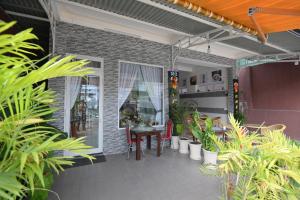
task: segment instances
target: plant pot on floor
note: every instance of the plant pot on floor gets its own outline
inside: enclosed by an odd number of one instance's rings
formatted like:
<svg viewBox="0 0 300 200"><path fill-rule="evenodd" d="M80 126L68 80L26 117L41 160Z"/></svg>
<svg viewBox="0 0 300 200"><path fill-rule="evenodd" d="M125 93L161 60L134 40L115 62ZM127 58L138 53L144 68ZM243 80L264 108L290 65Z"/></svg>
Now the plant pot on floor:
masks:
<svg viewBox="0 0 300 200"><path fill-rule="evenodd" d="M179 143L180 146L179 151L181 154L188 154L189 152L188 148L189 142L190 142L188 138L186 138L182 137L184 138L180 138Z"/></svg>
<svg viewBox="0 0 300 200"><path fill-rule="evenodd" d="M218 153L216 152L208 151L204 149L203 148L204 160L204 164L209 164L216 165L217 163L217 157Z"/></svg>
<svg viewBox="0 0 300 200"><path fill-rule="evenodd" d="M179 141L179 136L172 136L171 141L171 148L174 149L179 149L179 143L178 145Z"/></svg>
<svg viewBox="0 0 300 200"><path fill-rule="evenodd" d="M189 143L190 151L190 159L195 160L201 160L201 145L202 147L201 143L197 142L191 142Z"/></svg>

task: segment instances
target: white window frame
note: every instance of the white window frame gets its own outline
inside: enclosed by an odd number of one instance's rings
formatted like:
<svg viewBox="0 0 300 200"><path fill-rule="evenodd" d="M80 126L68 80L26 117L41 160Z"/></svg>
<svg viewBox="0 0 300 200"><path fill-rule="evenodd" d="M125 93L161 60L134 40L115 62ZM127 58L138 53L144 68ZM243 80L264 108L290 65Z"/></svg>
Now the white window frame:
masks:
<svg viewBox="0 0 300 200"><path fill-rule="evenodd" d="M142 65L152 67L161 68L162 70L162 85L163 83L162 99L163 103L162 101L162 124L154 126L155 127L164 127L165 119L165 93L165 77L164 67L160 65L156 65L145 63L134 62L123 60L118 60L118 89L119 87L119 81L120 73L121 63L125 63L132 64ZM118 107L118 128L119 130L123 130L126 128L121 128L120 125L120 112ZM118 93L118 106L119 104L119 91Z"/></svg>
<svg viewBox="0 0 300 200"><path fill-rule="evenodd" d="M99 153L103 152L103 123L103 117L104 87L104 59L102 58L78 54L67 53L66 56L70 55L74 55L78 59L84 59L90 61L99 62L101 67L99 69L97 68L93 68L95 71L98 76L99 74L100 80L100 85L99 89L101 94L100 96L99 103L99 123L98 148L91 149L88 153ZM69 77L65 76L65 84L64 93L65 91L64 98L64 132L68 132L68 137L70 137L70 108L70 94L68 90L67 91L68 87Z"/></svg>

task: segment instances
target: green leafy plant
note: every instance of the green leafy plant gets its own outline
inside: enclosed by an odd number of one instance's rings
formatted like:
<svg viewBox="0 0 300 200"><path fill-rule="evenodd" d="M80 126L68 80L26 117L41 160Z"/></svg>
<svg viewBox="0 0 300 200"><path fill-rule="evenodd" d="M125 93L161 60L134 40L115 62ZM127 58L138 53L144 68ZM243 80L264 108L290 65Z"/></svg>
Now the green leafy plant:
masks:
<svg viewBox="0 0 300 200"><path fill-rule="evenodd" d="M211 137L215 135L215 131L213 129L213 122L211 118L208 118L205 120L204 127L201 126L200 121L201 121L199 112L195 111L193 114L193 121L189 127L194 137L201 141L202 145L203 148L208 151L217 151L216 146L214 141L215 140Z"/></svg>
<svg viewBox="0 0 300 200"><path fill-rule="evenodd" d="M263 135L259 135L255 133L246 134L245 129L241 127L239 122L230 114L229 119L233 129L227 133L228 141L224 142L220 141L213 137L219 149L218 158L220 162L217 171L225 180L225 199L244 200L297 200L300 196L300 150L299 145L292 141L279 131L269 131Z"/></svg>
<svg viewBox="0 0 300 200"><path fill-rule="evenodd" d="M84 144L84 138L75 139L71 138L61 139L62 133L55 128L45 125L55 119L48 117L57 110L55 107L55 93L50 90L46 90L44 83L40 84L41 82L52 78L68 76L81 76L92 73L91 69L82 67L88 62L83 60L76 61L72 61L73 56L69 56L62 58L56 56L52 58L40 67L37 66L38 60L32 60L27 56L34 56L33 50L41 50L41 47L30 42L38 38L32 33L30 28L15 35L9 34L4 34L4 32L15 24L15 22L6 23L0 21L0 127L0 199L6 199L10 200L24 198L29 192L34 193L37 181L42 187L46 186L44 174L46 168L58 173L62 170L64 165L72 165L71 157L67 157L62 155L53 153L59 151L68 151L92 159L94 158L84 153L90 147Z"/></svg>
<svg viewBox="0 0 300 200"><path fill-rule="evenodd" d="M174 128L173 135L176 136L181 136L183 134L184 130L184 123L185 117L184 119L186 108L186 107L182 105L177 102L176 102L172 104L171 103L170 110L170 117L172 120L174 124Z"/></svg>
<svg viewBox="0 0 300 200"><path fill-rule="evenodd" d="M241 124L239 125L244 125L246 122L246 117L243 113L239 112L238 113L234 115L235 120L236 120Z"/></svg>

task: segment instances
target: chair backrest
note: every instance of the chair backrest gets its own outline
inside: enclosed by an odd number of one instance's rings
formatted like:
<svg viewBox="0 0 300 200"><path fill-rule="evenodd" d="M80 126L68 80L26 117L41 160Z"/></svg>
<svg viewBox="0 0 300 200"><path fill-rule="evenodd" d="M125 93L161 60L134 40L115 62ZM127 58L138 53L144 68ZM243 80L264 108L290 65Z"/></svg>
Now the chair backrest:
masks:
<svg viewBox="0 0 300 200"><path fill-rule="evenodd" d="M286 128L287 127L283 124L273 124L275 125L271 125L266 127L261 128L261 133L263 134L268 132L269 131L279 131L284 132L284 131Z"/></svg>
<svg viewBox="0 0 300 200"><path fill-rule="evenodd" d="M128 144L132 144L131 136L130 129L130 125L128 124L126 124L126 128L125 129L126 133L127 141Z"/></svg>
<svg viewBox="0 0 300 200"><path fill-rule="evenodd" d="M169 119L166 124L166 129L167 127L166 132L166 138L171 138L172 134L173 127L173 123L171 119Z"/></svg>
<svg viewBox="0 0 300 200"><path fill-rule="evenodd" d="M221 117L214 117L213 119L212 117L213 125L213 126L223 128L222 124Z"/></svg>

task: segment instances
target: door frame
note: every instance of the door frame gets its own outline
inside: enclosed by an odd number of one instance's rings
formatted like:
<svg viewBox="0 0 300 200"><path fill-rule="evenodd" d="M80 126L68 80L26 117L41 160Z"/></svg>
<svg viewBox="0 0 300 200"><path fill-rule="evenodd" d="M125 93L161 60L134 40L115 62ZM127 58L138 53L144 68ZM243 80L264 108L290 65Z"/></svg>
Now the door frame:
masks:
<svg viewBox="0 0 300 200"><path fill-rule="evenodd" d="M92 68L94 69L96 73L95 74L99 76L99 85L100 83L99 92L100 92L99 99L99 120L98 141L98 148L94 148L87 151L86 153L90 154L95 153L103 153L103 111L104 91L104 62L103 58L88 56L87 55L73 54L68 53L65 55L75 55L77 59L84 59L90 61L99 62L100 64L100 68ZM68 137L70 137L70 109L71 111L70 104L70 93L69 86L70 88L69 80L70 82L70 77L66 76L65 78L64 97L64 132L68 133ZM64 154L69 155L70 153L68 152L64 152Z"/></svg>

